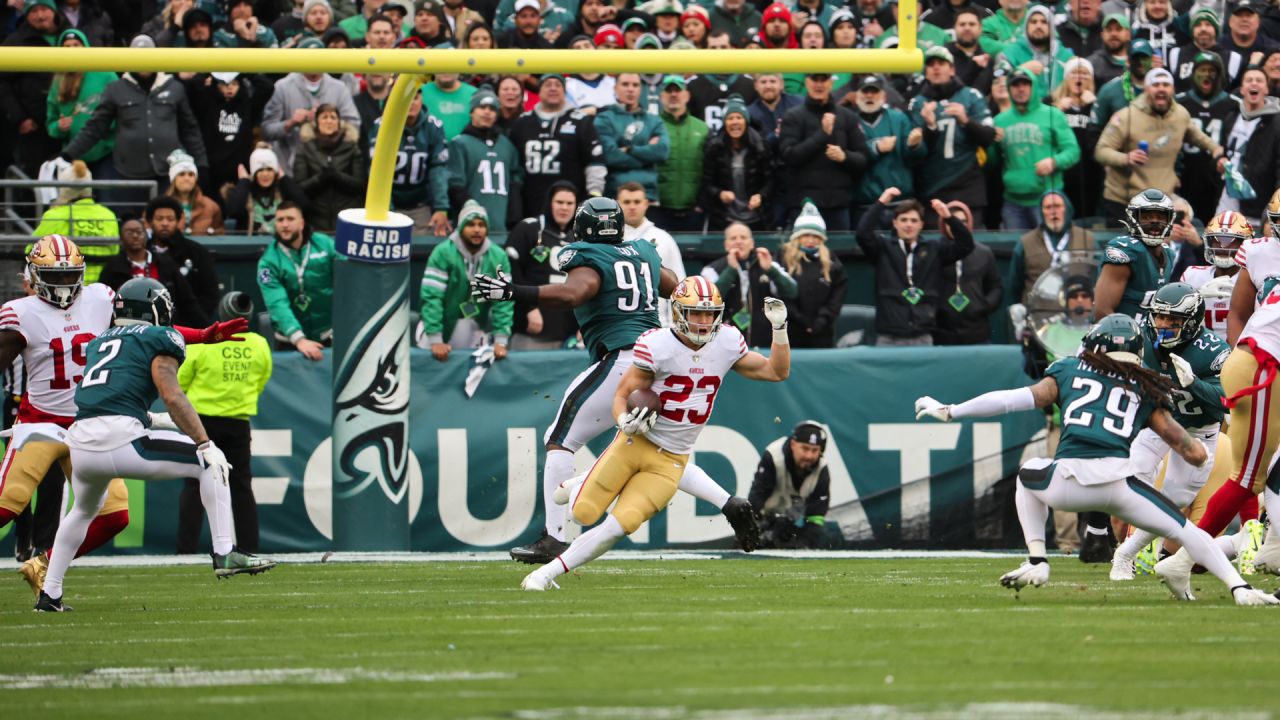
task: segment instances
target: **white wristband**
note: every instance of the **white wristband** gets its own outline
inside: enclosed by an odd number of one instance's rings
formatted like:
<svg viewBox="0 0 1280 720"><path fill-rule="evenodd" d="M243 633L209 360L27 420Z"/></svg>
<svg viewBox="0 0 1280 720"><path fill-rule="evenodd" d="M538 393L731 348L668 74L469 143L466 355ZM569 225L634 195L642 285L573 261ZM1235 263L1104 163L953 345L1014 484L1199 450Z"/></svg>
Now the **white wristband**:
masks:
<svg viewBox="0 0 1280 720"><path fill-rule="evenodd" d="M785 323L781 328L774 328L772 334L772 343L779 345L789 345L789 338L787 332L787 326Z"/></svg>

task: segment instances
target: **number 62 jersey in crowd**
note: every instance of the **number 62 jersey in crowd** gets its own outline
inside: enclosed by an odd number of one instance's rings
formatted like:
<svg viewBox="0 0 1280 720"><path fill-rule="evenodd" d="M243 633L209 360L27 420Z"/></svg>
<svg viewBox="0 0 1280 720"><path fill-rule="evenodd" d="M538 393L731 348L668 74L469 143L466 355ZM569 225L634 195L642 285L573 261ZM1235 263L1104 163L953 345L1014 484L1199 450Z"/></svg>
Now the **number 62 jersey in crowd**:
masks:
<svg viewBox="0 0 1280 720"><path fill-rule="evenodd" d="M636 342L633 354L633 365L654 373L655 379L651 389L659 395L663 407L653 427L645 434L658 447L672 454L683 455L690 453L711 415L715 399L726 375L748 352L744 337L737 327L723 324L709 342L695 349L685 344L671 328L652 329L642 334Z"/></svg>
<svg viewBox="0 0 1280 720"><path fill-rule="evenodd" d="M70 307L62 309L34 295L12 300L0 307L0 331L8 330L19 333L25 341L22 357L27 373L27 390L22 399L17 418L20 423L51 422L65 428L72 423L77 410L73 395L83 375L88 343L111 326L114 292L103 283L85 285L80 295Z"/></svg>

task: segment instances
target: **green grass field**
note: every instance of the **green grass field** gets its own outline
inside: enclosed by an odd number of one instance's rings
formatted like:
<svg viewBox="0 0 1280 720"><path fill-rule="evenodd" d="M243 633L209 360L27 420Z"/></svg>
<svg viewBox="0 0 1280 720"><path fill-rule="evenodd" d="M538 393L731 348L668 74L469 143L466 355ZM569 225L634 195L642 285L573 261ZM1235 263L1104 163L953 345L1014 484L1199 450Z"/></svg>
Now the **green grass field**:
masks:
<svg viewBox="0 0 1280 720"><path fill-rule="evenodd" d="M47 718L370 718L419 717L573 718L1080 717L1269 717L1277 650L1268 630L1280 620L1276 609L1238 609L1211 575L1197 578L1200 603L1178 604L1149 576L1124 585L1107 582L1106 568L1058 558L1051 586L1016 596L995 582L1017 559L744 559L603 561L561 580L562 590L539 594L518 591L525 567L497 562L291 564L262 576L217 582L205 567L72 568L65 598L77 611L62 615L35 615L30 593L16 574L8 574L2 590L0 676L8 712Z"/></svg>

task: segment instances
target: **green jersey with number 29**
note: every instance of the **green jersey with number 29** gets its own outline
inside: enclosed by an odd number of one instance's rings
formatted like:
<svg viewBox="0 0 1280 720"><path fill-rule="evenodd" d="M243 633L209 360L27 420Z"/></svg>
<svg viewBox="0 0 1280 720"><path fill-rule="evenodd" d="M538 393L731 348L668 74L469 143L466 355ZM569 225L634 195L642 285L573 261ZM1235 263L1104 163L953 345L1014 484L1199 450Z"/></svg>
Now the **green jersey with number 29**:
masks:
<svg viewBox="0 0 1280 720"><path fill-rule="evenodd" d="M173 328L147 325L114 326L89 343L86 349L86 370L74 397L78 409L76 420L105 416L126 416L136 418L145 426L150 426L148 412L158 397L158 391L152 379L151 369L154 358L161 355L171 356L181 363L185 356L185 344L181 335Z"/></svg>
<svg viewBox="0 0 1280 720"><path fill-rule="evenodd" d="M1062 429L1055 459L1129 457L1132 441L1144 427L1155 408L1141 399L1133 385L1113 376L1094 370L1077 357L1059 359L1046 369L1046 377L1054 378L1058 388L1058 403L1062 410Z"/></svg>
<svg viewBox="0 0 1280 720"><path fill-rule="evenodd" d="M589 242L575 242L565 247L559 255L560 269L567 273L575 267L589 267L599 274L602 283L596 295L574 311L586 346L594 362L612 350L632 346L643 332L660 326L657 310L659 295L661 259L654 245L644 238L615 245Z"/></svg>

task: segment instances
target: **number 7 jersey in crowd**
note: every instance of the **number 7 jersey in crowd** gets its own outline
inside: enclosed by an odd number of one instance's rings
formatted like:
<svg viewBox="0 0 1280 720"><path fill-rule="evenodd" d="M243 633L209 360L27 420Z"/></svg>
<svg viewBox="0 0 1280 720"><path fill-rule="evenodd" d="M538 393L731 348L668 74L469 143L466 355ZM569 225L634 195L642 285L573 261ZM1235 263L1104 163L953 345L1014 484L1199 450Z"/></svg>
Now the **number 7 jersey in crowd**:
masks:
<svg viewBox="0 0 1280 720"><path fill-rule="evenodd" d="M0 308L0 331L7 330L19 333L26 342L22 355L27 374L27 392L22 398L17 420L24 423L51 422L67 428L73 420L78 410L73 395L84 371L87 344L110 327L113 312L112 301L115 293L106 285L95 283L84 286L80 295L70 307L61 309L33 295L9 301Z"/></svg>
<svg viewBox="0 0 1280 720"><path fill-rule="evenodd" d="M1133 440L1146 425L1155 408L1152 404L1142 401L1132 384L1094 369L1080 358L1070 357L1053 362L1046 371L1046 377L1052 377L1057 384L1058 403L1062 410L1062 431L1055 459L1128 458Z"/></svg>
<svg viewBox="0 0 1280 720"><path fill-rule="evenodd" d="M655 425L646 435L655 445L672 454L683 455L690 453L711 415L715 399L726 375L748 352L744 337L737 327L722 325L711 341L695 349L685 344L671 328L648 330L636 341L632 363L637 367L654 373L653 391L659 394L663 406Z"/></svg>

